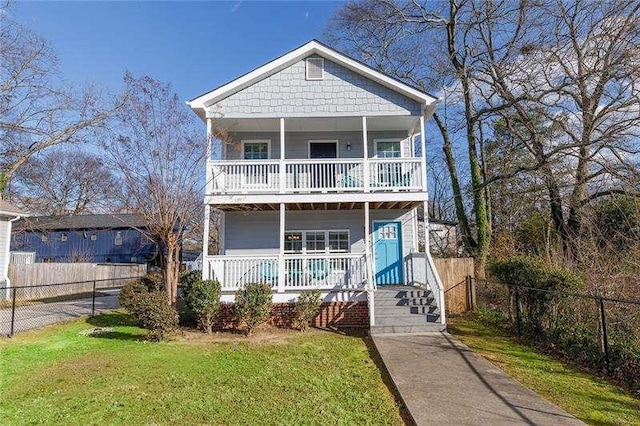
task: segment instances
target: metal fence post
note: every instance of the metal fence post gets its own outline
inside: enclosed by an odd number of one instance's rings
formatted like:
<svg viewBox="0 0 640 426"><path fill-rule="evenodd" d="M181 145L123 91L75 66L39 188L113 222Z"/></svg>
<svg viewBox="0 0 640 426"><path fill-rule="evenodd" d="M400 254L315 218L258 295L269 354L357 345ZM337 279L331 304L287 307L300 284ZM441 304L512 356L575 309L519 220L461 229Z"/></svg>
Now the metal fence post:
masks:
<svg viewBox="0 0 640 426"><path fill-rule="evenodd" d="M515 290L515 294L516 316L516 323L518 336L521 337L522 335L521 315L520 300L519 289L516 285Z"/></svg>
<svg viewBox="0 0 640 426"><path fill-rule="evenodd" d="M607 332L606 319L606 313L604 304L604 300L600 296L599 301L600 315L602 331L604 353L607 372L611 371L610 370L610 360L608 340Z"/></svg>
<svg viewBox="0 0 640 426"><path fill-rule="evenodd" d="M16 298L16 288L13 288L12 301L11 322L10 328L10 332L9 336L13 336L14 334L15 320Z"/></svg>
<svg viewBox="0 0 640 426"><path fill-rule="evenodd" d="M96 282L97 281L93 280L92 300L92 311L91 316L94 316L95 314L95 306L96 288Z"/></svg>

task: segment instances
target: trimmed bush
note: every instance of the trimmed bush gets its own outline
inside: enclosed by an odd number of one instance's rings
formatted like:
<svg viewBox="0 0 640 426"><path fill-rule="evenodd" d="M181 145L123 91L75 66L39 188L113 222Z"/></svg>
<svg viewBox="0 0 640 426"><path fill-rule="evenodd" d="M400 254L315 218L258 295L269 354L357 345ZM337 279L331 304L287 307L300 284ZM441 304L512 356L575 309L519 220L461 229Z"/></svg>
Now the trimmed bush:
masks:
<svg viewBox="0 0 640 426"><path fill-rule="evenodd" d="M302 291L296 302L295 308L296 314L293 323L295 327L299 328L303 332L307 330L311 321L315 318L320 311L322 302L321 293L317 288L312 290L306 290Z"/></svg>
<svg viewBox="0 0 640 426"><path fill-rule="evenodd" d="M272 293L271 288L268 284L260 283L250 283L236 292L235 299L235 313L238 323L244 322L247 326L247 335L251 335L255 328L268 320L270 316L272 305Z"/></svg>
<svg viewBox="0 0 640 426"><path fill-rule="evenodd" d="M145 277L127 284L122 289L119 297L120 305L131 314L139 325L148 330L147 336L148 340L157 341L163 340L172 331L178 326L178 315L176 309L168 303L168 299L161 279L156 275Z"/></svg>
<svg viewBox="0 0 640 426"><path fill-rule="evenodd" d="M188 306L196 315L200 327L207 333L212 333L215 320L220 311L220 304L221 288L219 282L214 280L198 280L190 283L188 292L185 293L185 300Z"/></svg>

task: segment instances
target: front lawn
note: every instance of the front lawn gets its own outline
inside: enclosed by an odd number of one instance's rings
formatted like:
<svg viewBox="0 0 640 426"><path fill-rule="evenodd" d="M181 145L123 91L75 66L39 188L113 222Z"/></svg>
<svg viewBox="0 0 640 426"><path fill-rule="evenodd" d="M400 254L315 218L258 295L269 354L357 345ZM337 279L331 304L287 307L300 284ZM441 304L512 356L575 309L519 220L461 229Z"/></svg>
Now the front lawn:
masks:
<svg viewBox="0 0 640 426"><path fill-rule="evenodd" d="M302 424L402 424L400 412L375 363L363 338L313 330L305 334L288 330L265 331L251 338L226 334L212 338L203 335L189 334L168 342L150 343L141 340L144 332L130 323L127 314L110 313L53 327L19 334L12 338L0 340L0 380L2 391L0 406L0 424L55 423L95 424L114 423L139 424ZM96 327L108 327L113 330L93 336L86 334Z"/></svg>
<svg viewBox="0 0 640 426"><path fill-rule="evenodd" d="M545 398L588 424L615 425L640 424L640 400L601 379L562 363L549 356L538 353L529 347L517 342L515 338L506 335L501 331L467 318L449 318L447 329L451 334L525 386L540 394Z"/></svg>

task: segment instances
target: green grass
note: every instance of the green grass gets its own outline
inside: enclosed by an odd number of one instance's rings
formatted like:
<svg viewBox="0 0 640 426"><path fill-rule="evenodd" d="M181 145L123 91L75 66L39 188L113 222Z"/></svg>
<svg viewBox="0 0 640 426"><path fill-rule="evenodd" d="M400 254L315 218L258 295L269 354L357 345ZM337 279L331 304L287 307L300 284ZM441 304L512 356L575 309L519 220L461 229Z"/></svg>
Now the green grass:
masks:
<svg viewBox="0 0 640 426"><path fill-rule="evenodd" d="M603 380L567 365L549 356L541 354L522 344L498 330L467 318L451 318L448 324L448 331L472 349L477 352L525 386L541 394L544 398L562 408L586 423L602 425L625 424L640 424L640 400Z"/></svg>
<svg viewBox="0 0 640 426"><path fill-rule="evenodd" d="M67 424L169 424L402 424L400 411L369 351L366 340L361 337L318 331L303 333L288 331L263 332L252 338L226 336L224 341L191 336L160 343L149 343L142 340L144 332L130 323L128 316L118 312L16 335L10 339L0 339L0 424L60 423ZM81 334L97 326L114 328L110 332L95 337Z"/></svg>

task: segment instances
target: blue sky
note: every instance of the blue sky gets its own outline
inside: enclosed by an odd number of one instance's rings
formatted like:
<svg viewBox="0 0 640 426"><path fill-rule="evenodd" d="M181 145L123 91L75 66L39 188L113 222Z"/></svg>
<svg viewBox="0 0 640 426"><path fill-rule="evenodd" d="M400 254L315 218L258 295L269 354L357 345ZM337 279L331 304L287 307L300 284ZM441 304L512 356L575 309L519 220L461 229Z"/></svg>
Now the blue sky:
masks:
<svg viewBox="0 0 640 426"><path fill-rule="evenodd" d="M18 21L48 39L57 51L60 61L60 69L67 80L78 83L91 82L115 91L121 90L123 72L128 69L137 76L145 74L166 82L171 82L175 90L183 100L188 100L244 73L314 38L321 38L323 30L339 3L327 1L311 2L271 2L261 1L205 2L64 2L41 1L14 3L13 14Z"/></svg>

